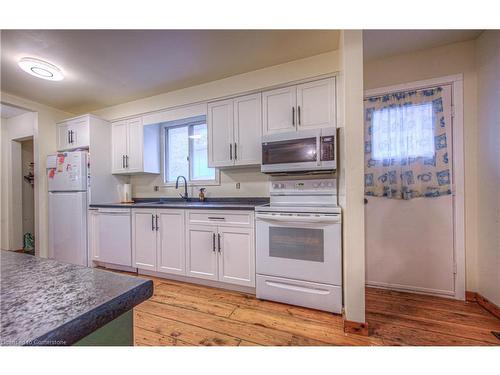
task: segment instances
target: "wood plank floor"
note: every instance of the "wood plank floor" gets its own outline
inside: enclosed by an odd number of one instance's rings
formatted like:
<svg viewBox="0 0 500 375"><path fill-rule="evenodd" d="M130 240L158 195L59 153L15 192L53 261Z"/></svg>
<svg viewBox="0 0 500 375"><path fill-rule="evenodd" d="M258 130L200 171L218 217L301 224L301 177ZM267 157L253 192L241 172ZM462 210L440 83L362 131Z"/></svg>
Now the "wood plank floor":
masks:
<svg viewBox="0 0 500 375"><path fill-rule="evenodd" d="M490 331L500 331L500 320L474 302L464 302L435 297L368 288L366 294L367 319L369 324L370 336L366 337L344 333L341 316L319 311L267 301L262 301L248 294L162 279L146 277L154 281L155 288L154 297L134 308L134 335L135 345L204 346L255 346L262 345L285 346L366 345L450 345L457 346L500 345L500 341Z"/></svg>

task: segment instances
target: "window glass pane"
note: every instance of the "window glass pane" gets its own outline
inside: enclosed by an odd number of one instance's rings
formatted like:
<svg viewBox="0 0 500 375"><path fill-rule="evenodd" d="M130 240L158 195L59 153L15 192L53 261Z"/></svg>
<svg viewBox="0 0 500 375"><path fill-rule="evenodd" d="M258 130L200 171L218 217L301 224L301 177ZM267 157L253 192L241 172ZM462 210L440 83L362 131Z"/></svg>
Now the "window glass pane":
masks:
<svg viewBox="0 0 500 375"><path fill-rule="evenodd" d="M208 157L207 134L207 124L200 124L198 125L193 125L191 137L192 143L192 159L191 180L215 180L215 168L208 168Z"/></svg>
<svg viewBox="0 0 500 375"><path fill-rule="evenodd" d="M189 163L188 159L189 153L189 139L188 126L181 127L167 128L167 181L171 182L176 180L177 176L182 175L188 179L189 167Z"/></svg>
<svg viewBox="0 0 500 375"><path fill-rule="evenodd" d="M434 123L432 102L418 104L389 107L375 110L373 114L372 125L372 159L379 160L395 158L397 159L423 157L433 157L434 153Z"/></svg>

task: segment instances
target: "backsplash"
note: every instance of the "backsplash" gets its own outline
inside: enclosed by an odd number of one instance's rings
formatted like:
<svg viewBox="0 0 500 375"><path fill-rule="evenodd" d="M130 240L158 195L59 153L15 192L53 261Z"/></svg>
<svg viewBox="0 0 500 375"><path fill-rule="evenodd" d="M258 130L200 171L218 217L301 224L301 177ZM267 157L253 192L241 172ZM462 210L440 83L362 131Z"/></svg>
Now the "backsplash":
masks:
<svg viewBox="0 0 500 375"><path fill-rule="evenodd" d="M199 188L206 187L206 197L269 197L269 188L268 184L270 177L260 172L260 166L256 167L252 167L220 170L220 184L203 186L188 187L188 193L190 197L197 197ZM129 178L132 185L132 195L137 198L156 197L178 197L178 193L183 192L183 187L177 190L172 186L163 186L162 175L136 175ZM159 191L154 191L154 186L160 186ZM236 183L240 183L240 189L236 188Z"/></svg>

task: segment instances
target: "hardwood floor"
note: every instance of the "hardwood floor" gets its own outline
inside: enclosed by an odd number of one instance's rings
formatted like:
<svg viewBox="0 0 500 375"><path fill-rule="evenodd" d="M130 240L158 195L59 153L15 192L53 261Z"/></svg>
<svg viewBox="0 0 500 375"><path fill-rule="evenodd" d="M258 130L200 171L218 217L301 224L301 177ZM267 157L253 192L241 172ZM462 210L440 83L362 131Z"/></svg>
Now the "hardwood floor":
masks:
<svg viewBox="0 0 500 375"><path fill-rule="evenodd" d="M134 309L134 335L135 345L204 346L223 346L294 345L298 346L353 345L500 345L500 341L493 336L491 330L500 331L500 320L474 302L462 302L442 298L368 288L366 295L367 318L371 335L367 337L343 333L342 317L324 312L267 301L259 301L252 295L151 277L155 285L154 296Z"/></svg>

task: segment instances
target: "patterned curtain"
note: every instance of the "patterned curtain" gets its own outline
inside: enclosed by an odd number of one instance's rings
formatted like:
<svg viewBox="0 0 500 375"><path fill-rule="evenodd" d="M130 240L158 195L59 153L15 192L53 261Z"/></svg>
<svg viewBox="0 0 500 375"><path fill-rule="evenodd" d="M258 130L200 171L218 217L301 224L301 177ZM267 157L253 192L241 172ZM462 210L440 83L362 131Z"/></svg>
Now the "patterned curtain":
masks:
<svg viewBox="0 0 500 375"><path fill-rule="evenodd" d="M418 197L435 197L451 193L451 174L448 147L451 147L451 131L443 110L443 88L439 87L430 89L409 91L373 97L365 99L365 195L401 199L410 199Z"/></svg>

